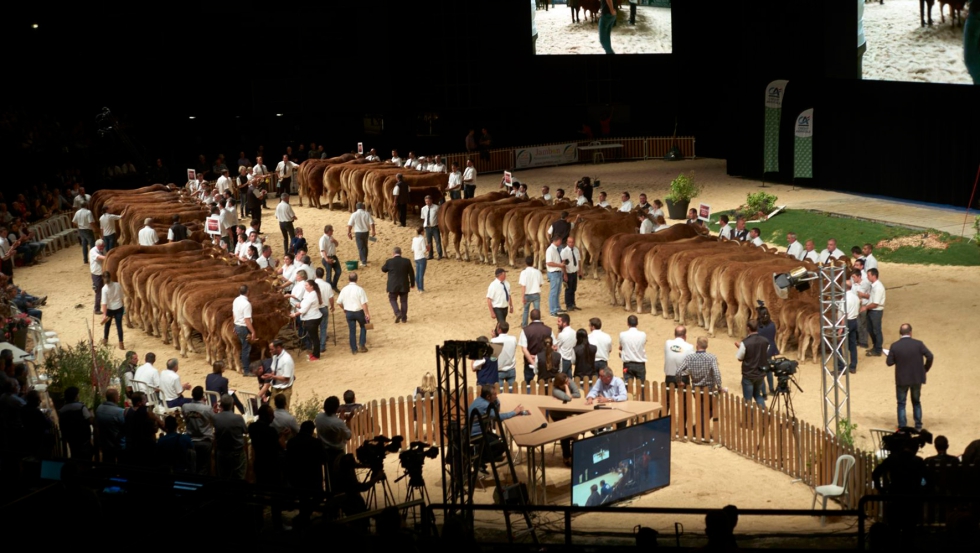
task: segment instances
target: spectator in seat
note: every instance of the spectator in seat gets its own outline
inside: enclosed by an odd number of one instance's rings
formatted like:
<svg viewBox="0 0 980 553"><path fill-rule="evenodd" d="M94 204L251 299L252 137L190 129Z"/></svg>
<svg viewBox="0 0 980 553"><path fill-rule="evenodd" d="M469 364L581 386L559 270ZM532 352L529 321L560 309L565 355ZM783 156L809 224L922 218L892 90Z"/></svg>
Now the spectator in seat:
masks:
<svg viewBox="0 0 980 553"><path fill-rule="evenodd" d="M274 397L273 402L275 407L274 412L274 417L271 425L279 434L283 436L284 441L299 434L300 429L300 425L296 418L288 411L286 404L286 395L279 394Z"/></svg>
<svg viewBox="0 0 980 553"><path fill-rule="evenodd" d="M85 405L78 400L79 389L73 386L66 389L64 393L65 405L57 411L62 435L70 450L70 456L77 460L91 461L94 453L91 439L94 417Z"/></svg>
<svg viewBox="0 0 980 553"><path fill-rule="evenodd" d="M212 364L212 373L206 377L205 387L205 391L218 393L219 397L229 394L228 379L222 374L226 366L224 361L218 361ZM236 396L232 395L233 403L240 413L246 413L244 406Z"/></svg>
<svg viewBox="0 0 980 553"><path fill-rule="evenodd" d="M338 415L345 420L349 419L356 411L363 407L362 404L356 402L355 394L353 390L346 390L343 395L344 404L338 408Z"/></svg>
<svg viewBox="0 0 980 553"><path fill-rule="evenodd" d="M299 513L293 520L294 527L299 527L308 523L314 506L320 499L323 493L323 468L324 457L322 444L314 435L315 425L313 421L304 421L299 428L299 432L286 443L285 465L288 484L295 489L309 493L309 497L301 499Z"/></svg>
<svg viewBox="0 0 980 553"><path fill-rule="evenodd" d="M166 434L157 441L157 458L161 465L175 474L195 473L196 461L194 454L194 447L190 436L177 432L177 419L169 414L164 421L164 427Z"/></svg>
<svg viewBox="0 0 980 553"><path fill-rule="evenodd" d="M926 466L932 469L949 466L960 466L960 459L954 456L948 455L949 442L947 437L940 435L935 438L934 445L938 455L925 458Z"/></svg>
<svg viewBox="0 0 980 553"><path fill-rule="evenodd" d="M192 401L184 404L181 408L185 424L185 431L190 438L195 452L196 462L196 474L206 476L211 475L211 462L214 438L213 409L204 396L204 390L200 385L192 389Z"/></svg>
<svg viewBox="0 0 980 553"><path fill-rule="evenodd" d="M163 422L148 408L146 394L142 392L135 392L130 396L131 406L125 413L125 424L124 428L125 442L124 458L127 464L141 466L148 466L153 462L156 444L156 435L159 429L163 428Z"/></svg>
<svg viewBox="0 0 980 553"><path fill-rule="evenodd" d="M115 389L108 389L105 395L105 400L96 408L95 417L97 433L96 434L99 447L101 451L101 459L103 463L118 463L125 445L123 436L125 421L124 410L119 404L119 391Z"/></svg>
<svg viewBox="0 0 980 553"><path fill-rule="evenodd" d="M220 400L221 411L214 415L213 419L215 438L215 459L216 477L243 480L245 476L247 462L244 449L244 436L246 432L246 425L243 417L234 413L234 401L230 395L223 395Z"/></svg>

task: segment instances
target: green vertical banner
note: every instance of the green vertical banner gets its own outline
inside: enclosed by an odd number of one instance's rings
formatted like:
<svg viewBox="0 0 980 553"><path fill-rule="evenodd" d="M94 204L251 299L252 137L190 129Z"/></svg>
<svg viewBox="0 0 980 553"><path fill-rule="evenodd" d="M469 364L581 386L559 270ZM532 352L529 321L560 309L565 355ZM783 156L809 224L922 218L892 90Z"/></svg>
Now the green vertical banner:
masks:
<svg viewBox="0 0 980 553"><path fill-rule="evenodd" d="M776 80L769 83L766 91L765 110L764 169L763 173L779 172L779 135L782 104L785 90L788 80Z"/></svg>
<svg viewBox="0 0 980 553"><path fill-rule="evenodd" d="M794 140L794 178L812 178L812 144L813 122L813 108L804 111L799 114L795 123Z"/></svg>

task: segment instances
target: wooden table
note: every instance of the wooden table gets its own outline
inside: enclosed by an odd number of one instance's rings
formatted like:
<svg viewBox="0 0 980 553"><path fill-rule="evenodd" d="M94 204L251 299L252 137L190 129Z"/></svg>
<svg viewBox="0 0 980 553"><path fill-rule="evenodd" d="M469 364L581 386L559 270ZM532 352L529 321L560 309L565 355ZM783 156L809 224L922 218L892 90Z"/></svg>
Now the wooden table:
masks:
<svg viewBox="0 0 980 553"><path fill-rule="evenodd" d="M547 503L545 472L545 456L544 449L546 445L565 438L576 437L580 434L655 413L661 410L661 403L644 401L629 401L587 405L584 398L577 398L565 403L550 395L498 394L502 413L513 411L519 404L531 413L527 416L516 416L502 422L516 445L527 449L529 499L533 504L537 496L539 479L541 487L542 502ZM546 411L575 414L558 421L547 421ZM594 409L598 404L609 408Z"/></svg>

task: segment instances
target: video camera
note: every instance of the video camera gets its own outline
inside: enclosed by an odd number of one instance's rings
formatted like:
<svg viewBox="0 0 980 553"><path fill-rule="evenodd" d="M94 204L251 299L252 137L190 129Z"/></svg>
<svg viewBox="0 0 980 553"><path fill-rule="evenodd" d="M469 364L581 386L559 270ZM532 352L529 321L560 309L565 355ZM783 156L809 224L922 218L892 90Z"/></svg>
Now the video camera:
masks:
<svg viewBox="0 0 980 553"><path fill-rule="evenodd" d="M777 394L782 393L789 393L789 388L788 383L798 371L798 362L781 357L771 358L766 370L770 372L776 377L777 381L776 389L773 393ZM794 385L798 386L794 380Z"/></svg>
<svg viewBox="0 0 980 553"><path fill-rule="evenodd" d="M933 443L933 436L929 431L924 429L920 430L910 427L902 427L892 434L883 436L882 441L882 447L891 453L903 451L911 453L914 453L926 445Z"/></svg>
<svg viewBox="0 0 980 553"><path fill-rule="evenodd" d="M380 434L379 436L367 441L356 449L356 455L359 463L369 468L375 473L380 474L384 472L384 460L388 453L396 452L401 449L401 445L404 440L403 436L395 436L390 439Z"/></svg>
<svg viewBox="0 0 980 553"><path fill-rule="evenodd" d="M424 485L424 481L422 478L422 469L426 458L435 459L439 454L439 448L435 446L429 447L428 443L416 441L411 443L409 448L399 454L399 460L402 467L409 476L409 486L416 487Z"/></svg>

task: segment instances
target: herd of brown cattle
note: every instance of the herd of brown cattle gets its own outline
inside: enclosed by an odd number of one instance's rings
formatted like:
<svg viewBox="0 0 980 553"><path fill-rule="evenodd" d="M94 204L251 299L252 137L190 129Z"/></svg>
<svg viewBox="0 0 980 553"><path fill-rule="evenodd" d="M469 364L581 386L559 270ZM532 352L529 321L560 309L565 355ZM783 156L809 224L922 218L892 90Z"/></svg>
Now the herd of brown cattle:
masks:
<svg viewBox="0 0 980 553"><path fill-rule="evenodd" d="M551 242L549 229L564 211L582 255L583 273L597 279L602 265L611 303L642 314L647 299L652 312L685 324L692 318L711 335L724 319L729 336L743 337L746 320L753 316L757 301L764 301L778 327L778 346L782 350L795 341L801 361L809 348L815 362L820 339L820 317L817 291L791 292L788 300L778 298L772 285L772 275L803 266L812 271L817 267L747 243L719 239L700 226L678 224L658 233L640 235L637 212L623 213L611 209L516 197L499 190L473 198L445 202L438 212L438 223L448 253L450 240L457 259L499 265L505 254L510 266L522 267L525 256L533 256L536 267L544 269L545 253ZM242 283L249 285L258 344L272 340L288 322L289 305L279 291L280 279L252 262L240 264L236 258L209 245L202 229L207 210L201 203L168 186L156 185L130 191L98 191L92 196L92 211L97 219L105 210L122 215L119 245L108 254L105 268L123 284L128 323L174 344L184 357L190 349L192 331L202 334L208 362L226 359L239 371L240 344L233 328L231 305ZM368 163L350 154L323 160L309 160L301 164L298 177L301 193L317 208L324 193L331 209L335 198L350 210L361 201L377 216L396 219L392 190L398 172L411 186L412 203L420 207L426 194L442 197L449 180L446 174L401 169L388 163ZM149 247L132 246L145 218L151 218L162 243L174 212L192 232L191 240Z"/></svg>
<svg viewBox="0 0 980 553"><path fill-rule="evenodd" d="M635 296L636 312L642 314L645 299L649 298L652 313L657 313L658 304L663 316L687 325L691 317L712 336L723 317L730 336L744 337L747 319L754 316L757 301L764 301L778 329L778 345L782 351L792 342L797 342L800 360L809 348L815 362L820 340L820 318L818 296L814 289L801 293L791 289L787 301L778 297L772 285L772 276L802 266L814 272L815 265L779 255L773 250L743 242L724 240L709 235L705 228L680 223L658 233L638 235L639 220L636 213L625 213L597 207L578 206L562 201L549 204L540 199L515 198L501 191L489 193L470 199L446 202L438 212L438 223L448 251L450 240L457 259L497 265L505 252L511 267L523 267L519 260L534 255L534 265L543 270L545 253L551 241L548 231L563 211L568 213L567 221L573 224L571 235L582 252L584 276L590 268L594 280L599 278L598 267L603 266L611 304L631 310ZM471 246L475 246L475 255L471 257Z"/></svg>
<svg viewBox="0 0 980 553"><path fill-rule="evenodd" d="M448 185L449 174L420 171L398 167L389 162L370 162L351 153L327 159L310 159L301 163L296 173L299 188L300 206L305 196L311 205L321 209L323 196L327 196L325 205L332 210L335 200L352 213L357 203L362 202L375 217L396 219L397 211L393 194L397 174L401 173L410 190L409 206L421 209L426 195L431 195L437 204L441 200Z"/></svg>
<svg viewBox="0 0 980 553"><path fill-rule="evenodd" d="M188 351L194 352L191 336L194 331L203 338L207 363L224 359L240 371L240 343L233 326L232 304L242 284L249 285L257 344L262 345L275 338L288 322L289 303L278 289L281 279L268 270L262 269L253 261L242 263L234 256L211 245L203 231L203 222L209 212L200 202L162 184L129 191L101 190L92 195L91 207L96 219L105 211L122 215L119 227L119 245L107 253L104 268L123 288L127 327L139 326L147 333L161 338L167 344L172 342L185 358ZM165 243L172 214L178 214L191 232L190 239L174 243ZM152 218L161 246L138 246L136 237L146 218Z"/></svg>

